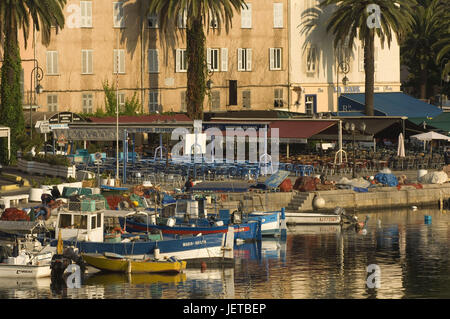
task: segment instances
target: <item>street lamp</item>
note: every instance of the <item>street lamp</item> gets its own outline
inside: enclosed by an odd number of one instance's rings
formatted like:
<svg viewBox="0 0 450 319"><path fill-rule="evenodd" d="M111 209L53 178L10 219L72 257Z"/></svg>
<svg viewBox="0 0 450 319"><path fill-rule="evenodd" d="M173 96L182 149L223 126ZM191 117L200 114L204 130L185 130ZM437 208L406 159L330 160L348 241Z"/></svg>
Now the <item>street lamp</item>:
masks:
<svg viewBox="0 0 450 319"><path fill-rule="evenodd" d="M30 98L29 105L30 109L29 113L30 125L30 139L32 139L33 126L32 123L32 111L33 83L33 75L35 75L35 79L37 82L37 84L34 91L35 92L33 102L34 105L36 102L36 94L40 94L43 92L43 88L40 84L40 82L43 78L44 77L44 73L42 69L38 66L37 66L32 69L31 73L30 86Z"/></svg>
<svg viewBox="0 0 450 319"><path fill-rule="evenodd" d="M337 101L337 111L339 111L339 95L340 97L339 88L339 72L341 72L344 74L344 78L342 80L344 86L348 86L347 85L349 82L349 80L347 76L345 76L349 73L350 69L350 66L348 62L342 61L343 62L339 62L337 69L337 79L336 77L337 83L336 91Z"/></svg>
<svg viewBox="0 0 450 319"><path fill-rule="evenodd" d="M353 161L352 178L356 178L356 156L355 137L356 131L360 131L360 132L364 133L366 129L366 125L363 121L360 125L359 129L357 129L355 123L351 123L347 122L345 124L345 130L346 130L352 133L353 145Z"/></svg>
<svg viewBox="0 0 450 319"><path fill-rule="evenodd" d="M443 81L447 82L446 83L450 82L450 77L448 74L445 76L443 76L443 68L444 64L448 62L449 60L448 58L444 58L441 63L440 69L441 73L440 76L441 80L440 87L440 105L441 111L443 106L442 100L443 94Z"/></svg>

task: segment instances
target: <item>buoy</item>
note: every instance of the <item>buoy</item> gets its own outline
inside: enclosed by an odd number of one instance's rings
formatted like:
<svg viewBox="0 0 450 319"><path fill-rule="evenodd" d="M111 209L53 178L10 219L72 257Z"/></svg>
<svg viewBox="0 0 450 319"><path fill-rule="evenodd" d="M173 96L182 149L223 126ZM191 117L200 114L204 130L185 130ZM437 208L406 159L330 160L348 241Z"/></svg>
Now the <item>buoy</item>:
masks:
<svg viewBox="0 0 450 319"><path fill-rule="evenodd" d="M318 195L316 195L313 200L313 204L314 208L319 209L319 208L323 208L325 205L325 199L321 197Z"/></svg>
<svg viewBox="0 0 450 319"><path fill-rule="evenodd" d="M417 210L419 208L416 206L412 206L412 208L411 206L412 210Z"/></svg>

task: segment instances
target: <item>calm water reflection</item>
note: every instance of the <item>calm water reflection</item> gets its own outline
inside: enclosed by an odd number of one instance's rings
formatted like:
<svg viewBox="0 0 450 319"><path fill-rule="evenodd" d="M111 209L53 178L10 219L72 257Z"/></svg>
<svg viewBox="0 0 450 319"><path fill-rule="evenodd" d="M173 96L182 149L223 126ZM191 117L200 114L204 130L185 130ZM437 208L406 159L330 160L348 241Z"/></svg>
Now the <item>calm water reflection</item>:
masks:
<svg viewBox="0 0 450 319"><path fill-rule="evenodd" d="M236 246L236 264L234 269L208 269L203 272L198 269L188 269L184 274L175 276L147 275L90 274L84 281L81 289L60 289L51 285L50 279L24 280L0 279L0 298L103 298L120 299L134 298L158 299L177 298L183 299L238 298L282 298L286 299L311 298L450 298L450 231L449 226L450 216L435 209L420 209L416 211L404 210L361 212L359 217L362 221L367 214L369 218L367 233L358 233L352 228L347 229L333 226L298 226L289 228L286 241L265 239L261 242ZM369 274L365 267L374 263L381 268L380 288L367 288L366 281ZM432 224L424 224L424 215L432 215Z"/></svg>

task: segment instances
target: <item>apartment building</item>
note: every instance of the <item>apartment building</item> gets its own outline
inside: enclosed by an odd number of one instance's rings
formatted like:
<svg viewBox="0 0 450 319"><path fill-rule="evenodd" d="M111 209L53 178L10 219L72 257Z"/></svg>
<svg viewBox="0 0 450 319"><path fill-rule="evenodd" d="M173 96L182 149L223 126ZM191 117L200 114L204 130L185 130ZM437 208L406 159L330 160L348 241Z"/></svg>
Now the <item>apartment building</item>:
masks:
<svg viewBox="0 0 450 319"><path fill-rule="evenodd" d="M27 49L22 45L21 54L23 61L35 59L44 74L40 83L45 91L36 97L39 111L66 111L92 113L98 108L104 108L105 100L103 86L106 82L118 90L118 98L120 107L135 95L142 103L142 113L165 112L186 112L186 81L187 63L185 55L186 44L184 35L186 16L178 16L177 27L174 33L164 34L158 26L158 17L145 15L145 1L133 0L120 2L105 0L85 1L69 0L65 8L66 26L63 30L55 31L48 47L41 45L39 33L29 39ZM253 0L247 2L248 8L233 17L232 26L229 32L219 29L213 20L205 29L207 37L206 45L211 87L205 99L204 110L216 112L235 110L284 110L310 114L337 110L337 96L342 92L364 92L364 75L363 52L359 44L345 58L350 68L346 75L349 81L345 89L342 83L343 74L337 74L339 55L332 47L332 36L326 34L325 25L321 25L309 34L301 34L302 15L305 10L317 6L318 0ZM390 48L377 46L376 92L400 91L399 46L393 42ZM24 103L30 105L29 96L32 62L23 62Z"/></svg>

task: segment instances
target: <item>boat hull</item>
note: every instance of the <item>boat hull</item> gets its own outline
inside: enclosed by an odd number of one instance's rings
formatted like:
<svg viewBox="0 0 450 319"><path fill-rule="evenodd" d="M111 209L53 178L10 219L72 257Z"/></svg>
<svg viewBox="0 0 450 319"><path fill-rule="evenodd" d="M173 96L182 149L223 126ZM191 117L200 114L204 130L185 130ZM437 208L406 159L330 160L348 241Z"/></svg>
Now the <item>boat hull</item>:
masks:
<svg viewBox="0 0 450 319"><path fill-rule="evenodd" d="M312 225L317 224L339 224L343 221L340 215L328 214L304 213L290 212L286 212L286 223L289 224L297 224L295 225L304 224Z"/></svg>
<svg viewBox="0 0 450 319"><path fill-rule="evenodd" d="M153 230L160 231L166 235L192 235L196 236L199 235L220 234L228 232L228 225L218 226L202 226L204 225L196 226L182 226L176 225L172 227L164 225L140 223L128 218L126 224L126 231L131 232L144 232ZM234 238L239 239L248 240L257 239L259 234L258 221L251 222L233 225L232 226L234 230ZM123 218L119 218L120 225L123 228L125 224Z"/></svg>
<svg viewBox="0 0 450 319"><path fill-rule="evenodd" d="M51 273L50 264L40 265L24 265L4 264L0 264L0 278L35 278L50 277Z"/></svg>
<svg viewBox="0 0 450 319"><path fill-rule="evenodd" d="M107 271L131 273L178 273L183 271L186 267L186 261L176 261L172 262L166 261L149 261L125 259L108 258L99 254L81 254L86 263L98 269Z"/></svg>
<svg viewBox="0 0 450 319"><path fill-rule="evenodd" d="M259 219L261 222L261 232L262 236L276 236L280 234L281 230L281 212L254 212L249 214L249 218L255 220Z"/></svg>
<svg viewBox="0 0 450 319"><path fill-rule="evenodd" d="M140 241L130 242L110 243L102 242L72 241L64 240L64 246L74 246L78 248L80 253L93 253L104 254L105 252L118 254L124 256L136 256L144 258L144 256L153 256L158 259L174 257L180 260L188 261L188 266L201 262L206 261L213 263L230 264L234 264L233 247L233 237L228 233L223 233L219 234L213 234L202 236L190 236L185 238L173 239L167 239L159 241ZM56 245L57 240L53 240L50 245ZM159 252L155 252L155 248L159 248Z"/></svg>

